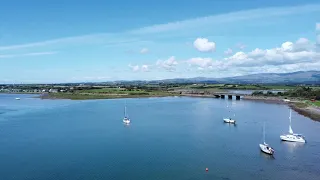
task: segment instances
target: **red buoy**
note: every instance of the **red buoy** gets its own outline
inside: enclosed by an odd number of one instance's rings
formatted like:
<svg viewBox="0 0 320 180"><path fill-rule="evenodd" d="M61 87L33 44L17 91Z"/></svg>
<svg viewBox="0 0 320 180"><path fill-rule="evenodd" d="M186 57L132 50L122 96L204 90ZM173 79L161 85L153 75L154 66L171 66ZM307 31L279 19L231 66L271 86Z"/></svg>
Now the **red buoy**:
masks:
<svg viewBox="0 0 320 180"><path fill-rule="evenodd" d="M208 168L206 168L206 171L208 171Z"/></svg>

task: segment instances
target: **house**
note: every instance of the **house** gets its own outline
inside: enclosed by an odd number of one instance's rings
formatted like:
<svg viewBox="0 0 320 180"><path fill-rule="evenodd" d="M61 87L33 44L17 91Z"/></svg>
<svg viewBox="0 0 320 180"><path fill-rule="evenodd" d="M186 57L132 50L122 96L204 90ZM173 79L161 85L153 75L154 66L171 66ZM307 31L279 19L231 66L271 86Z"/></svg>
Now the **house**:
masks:
<svg viewBox="0 0 320 180"><path fill-rule="evenodd" d="M58 91L58 89L49 89L49 93L57 93Z"/></svg>

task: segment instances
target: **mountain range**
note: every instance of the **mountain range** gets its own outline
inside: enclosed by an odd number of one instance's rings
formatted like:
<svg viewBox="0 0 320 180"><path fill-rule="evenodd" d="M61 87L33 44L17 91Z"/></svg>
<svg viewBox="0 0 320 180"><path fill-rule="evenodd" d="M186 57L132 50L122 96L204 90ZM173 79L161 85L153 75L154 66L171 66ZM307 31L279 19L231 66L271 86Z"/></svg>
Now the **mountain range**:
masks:
<svg viewBox="0 0 320 180"><path fill-rule="evenodd" d="M199 83L232 84L285 84L289 85L306 84L320 85L320 71L296 71L298 72L284 73L265 73L253 74L241 76L228 77L222 78L199 77L191 78L178 78L158 80L153 80L149 81L143 80L123 80L103 82L89 82L67 83L62 83L65 84L93 84L91 85L103 83L102 84L108 83L106 84L145 84L174 83Z"/></svg>
<svg viewBox="0 0 320 180"><path fill-rule="evenodd" d="M148 81L151 82L158 83L156 82L170 83L216 83L243 84L320 84L320 71L297 71L299 72L283 73L263 73L240 76L221 78L210 78L204 77L186 78L164 79L166 80Z"/></svg>

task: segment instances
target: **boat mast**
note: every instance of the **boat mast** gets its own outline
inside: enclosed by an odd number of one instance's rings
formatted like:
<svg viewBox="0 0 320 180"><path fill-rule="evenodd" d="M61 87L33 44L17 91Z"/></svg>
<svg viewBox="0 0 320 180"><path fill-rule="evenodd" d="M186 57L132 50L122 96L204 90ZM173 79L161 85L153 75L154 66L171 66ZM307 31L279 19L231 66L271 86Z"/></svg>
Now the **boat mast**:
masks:
<svg viewBox="0 0 320 180"><path fill-rule="evenodd" d="M291 115L291 109L290 109L289 122L290 120L289 129L289 133L292 134L293 134L293 131L291 125L291 118L292 120Z"/></svg>
<svg viewBox="0 0 320 180"><path fill-rule="evenodd" d="M291 121L292 117L291 119L292 113L291 108L290 110L290 114L289 118L290 122L290 127L291 125Z"/></svg>
<svg viewBox="0 0 320 180"><path fill-rule="evenodd" d="M126 117L127 117L126 114L126 100L125 102L124 115Z"/></svg>
<svg viewBox="0 0 320 180"><path fill-rule="evenodd" d="M264 121L263 132L263 139L265 145L265 123Z"/></svg>

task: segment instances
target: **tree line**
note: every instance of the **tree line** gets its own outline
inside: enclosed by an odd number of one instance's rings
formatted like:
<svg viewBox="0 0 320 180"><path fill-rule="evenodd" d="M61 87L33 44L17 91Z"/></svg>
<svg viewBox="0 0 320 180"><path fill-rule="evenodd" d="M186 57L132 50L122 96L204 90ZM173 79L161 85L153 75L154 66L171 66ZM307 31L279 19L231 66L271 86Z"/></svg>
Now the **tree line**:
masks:
<svg viewBox="0 0 320 180"><path fill-rule="evenodd" d="M271 91L267 91L267 93L265 93L262 91L255 91L251 94L254 96L280 96L293 97L297 97L311 99L320 100L320 88L301 87L300 87L293 89L283 92L276 92L276 93Z"/></svg>

